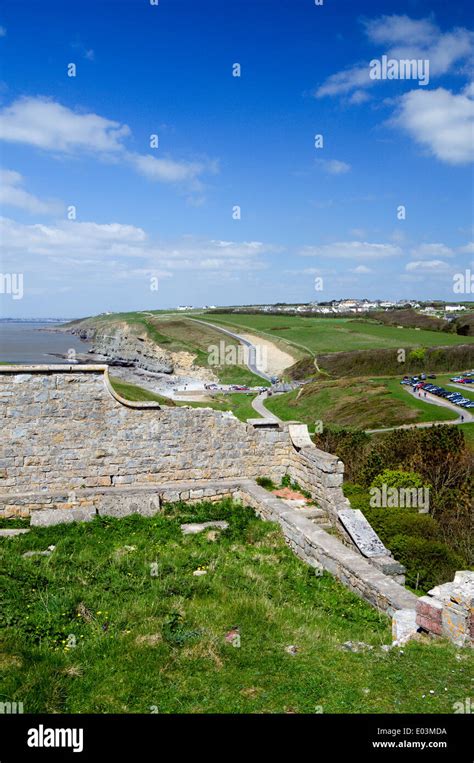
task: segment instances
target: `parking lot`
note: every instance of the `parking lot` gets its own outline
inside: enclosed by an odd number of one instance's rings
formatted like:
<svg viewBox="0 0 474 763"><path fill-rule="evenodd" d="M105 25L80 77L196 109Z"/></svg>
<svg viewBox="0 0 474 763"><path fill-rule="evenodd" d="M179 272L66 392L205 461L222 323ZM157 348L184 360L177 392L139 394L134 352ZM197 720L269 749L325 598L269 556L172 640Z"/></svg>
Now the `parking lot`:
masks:
<svg viewBox="0 0 474 763"><path fill-rule="evenodd" d="M414 392L418 392L420 395L424 393L429 393L438 397L444 399L454 405L467 410L474 408L474 401L464 396L461 391L451 391L428 380L437 378L434 374L427 375L422 373L420 376L415 376L411 377L405 376L400 383L403 385L410 386ZM468 372L453 377L449 380L456 384L465 384L467 389L469 385L474 384L474 372Z"/></svg>

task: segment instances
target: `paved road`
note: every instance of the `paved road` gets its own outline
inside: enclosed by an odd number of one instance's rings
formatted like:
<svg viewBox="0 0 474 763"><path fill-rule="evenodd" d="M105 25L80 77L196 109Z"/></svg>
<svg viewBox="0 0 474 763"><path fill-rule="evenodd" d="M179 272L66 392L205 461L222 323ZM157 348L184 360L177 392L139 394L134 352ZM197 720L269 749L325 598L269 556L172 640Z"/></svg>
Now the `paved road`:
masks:
<svg viewBox="0 0 474 763"><path fill-rule="evenodd" d="M282 421L276 415L272 413L265 407L264 402L268 398L268 393L265 391L257 396L253 399L251 404L255 411L260 414L263 418L280 423Z"/></svg>
<svg viewBox="0 0 474 763"><path fill-rule="evenodd" d="M474 421L474 417L468 410L462 409L443 398L438 397L429 393L424 397L422 392L421 400L428 403L442 407L448 408L458 414L458 418L454 420L446 420L435 422L424 422L412 424L407 424L395 427L366 430L368 434L395 430L398 429L423 428L430 427L438 424L449 425L455 425L463 423L470 423ZM405 387L407 393L413 396L418 397L418 396ZM463 415L463 421L461 418Z"/></svg>
<svg viewBox="0 0 474 763"><path fill-rule="evenodd" d="M261 378L271 382L271 377L258 370L253 360L257 357L257 349L250 341L220 326L205 321L201 321L197 319L188 317L188 320L194 321L206 326L210 326L220 332L228 335L237 340L243 345L249 347L249 362L246 364L250 371Z"/></svg>

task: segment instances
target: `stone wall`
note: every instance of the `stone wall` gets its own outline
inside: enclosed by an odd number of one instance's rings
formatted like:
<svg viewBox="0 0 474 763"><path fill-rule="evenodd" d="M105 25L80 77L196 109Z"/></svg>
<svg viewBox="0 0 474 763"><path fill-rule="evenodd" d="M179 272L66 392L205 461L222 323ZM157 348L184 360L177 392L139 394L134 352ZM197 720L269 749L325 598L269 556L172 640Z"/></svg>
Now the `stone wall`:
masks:
<svg viewBox="0 0 474 763"><path fill-rule="evenodd" d="M289 473L292 479L296 480L301 487L310 492L319 506L325 510L334 522L338 522L338 510L350 508L350 502L344 497L342 489L344 470L344 463L335 456L320 450L313 446L308 446L298 451L294 450L291 455Z"/></svg>
<svg viewBox="0 0 474 763"><path fill-rule="evenodd" d="M474 646L474 571L457 571L453 581L437 586L429 591L427 596L420 597L416 603L416 625L434 635L447 637L458 646Z"/></svg>
<svg viewBox="0 0 474 763"><path fill-rule="evenodd" d="M295 553L309 565L327 570L356 594L384 613L392 615L399 610L415 610L417 597L392 578L377 568L353 549L347 547L333 535L326 532L296 510L291 508L278 498L257 485L248 482L242 485L238 494L245 504L252 506L261 517L268 520L278 522L289 545Z"/></svg>
<svg viewBox="0 0 474 763"><path fill-rule="evenodd" d="M293 448L286 425L268 428L242 423L231 414L205 409L193 409L186 407L160 407L153 403L133 404L123 400L110 388L106 366L45 367L13 369L9 367L0 368L0 411L1 425L0 460L0 492L4 497L31 492L77 491L87 488L160 483L169 481L268 476L279 481L286 471Z"/></svg>

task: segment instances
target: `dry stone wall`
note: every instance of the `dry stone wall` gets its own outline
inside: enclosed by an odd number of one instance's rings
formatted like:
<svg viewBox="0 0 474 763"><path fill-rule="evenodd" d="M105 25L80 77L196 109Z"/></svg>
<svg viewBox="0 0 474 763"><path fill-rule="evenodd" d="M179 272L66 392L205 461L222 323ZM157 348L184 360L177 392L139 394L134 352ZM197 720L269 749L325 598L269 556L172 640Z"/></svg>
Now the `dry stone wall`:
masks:
<svg viewBox="0 0 474 763"><path fill-rule="evenodd" d="M173 481L265 476L280 480L287 469L292 447L286 426L268 429L243 423L230 414L204 409L123 404L111 392L105 367L85 367L69 369L55 367L21 373L0 369L0 411L2 431L0 449L0 494L17 494L29 492L77 491L86 488L149 484Z"/></svg>

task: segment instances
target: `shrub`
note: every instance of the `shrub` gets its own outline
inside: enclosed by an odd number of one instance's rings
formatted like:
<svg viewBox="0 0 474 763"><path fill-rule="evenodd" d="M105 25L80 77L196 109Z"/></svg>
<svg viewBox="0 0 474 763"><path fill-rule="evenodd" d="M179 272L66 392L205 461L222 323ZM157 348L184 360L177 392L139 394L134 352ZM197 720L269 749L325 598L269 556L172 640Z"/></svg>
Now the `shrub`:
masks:
<svg viewBox="0 0 474 763"><path fill-rule="evenodd" d="M397 535L391 541L391 549L396 559L406 566L406 583L413 588L420 589L425 592L437 585L453 579L455 572L465 566L464 558L450 549L445 543L412 536Z"/></svg>
<svg viewBox="0 0 474 763"><path fill-rule="evenodd" d="M394 488L419 488L428 487L420 475L415 472L411 471L384 469L381 473L377 475L371 484L371 487L376 487L380 488L384 485Z"/></svg>
<svg viewBox="0 0 474 763"><path fill-rule="evenodd" d="M441 541L442 537L440 528L438 522L429 515L410 512L401 511L397 508L387 508L366 508L363 513L381 538L383 542L390 546L392 539L397 536L403 535Z"/></svg>
<svg viewBox="0 0 474 763"><path fill-rule="evenodd" d="M425 592L434 586L452 579L455 571L466 567L466 561L461 554L455 553L442 539L442 532L438 522L431 515L400 511L396 508L373 508L364 510L364 514L385 545L390 549L396 559L406 567L406 584Z"/></svg>
<svg viewBox="0 0 474 763"><path fill-rule="evenodd" d="M275 483L270 479L272 478L264 477L258 477L256 480L257 484L262 487L268 490L272 490L276 487Z"/></svg>
<svg viewBox="0 0 474 763"><path fill-rule="evenodd" d="M409 362L412 361L419 362L422 364L425 359L426 353L425 348L415 348L410 351L408 357Z"/></svg>

